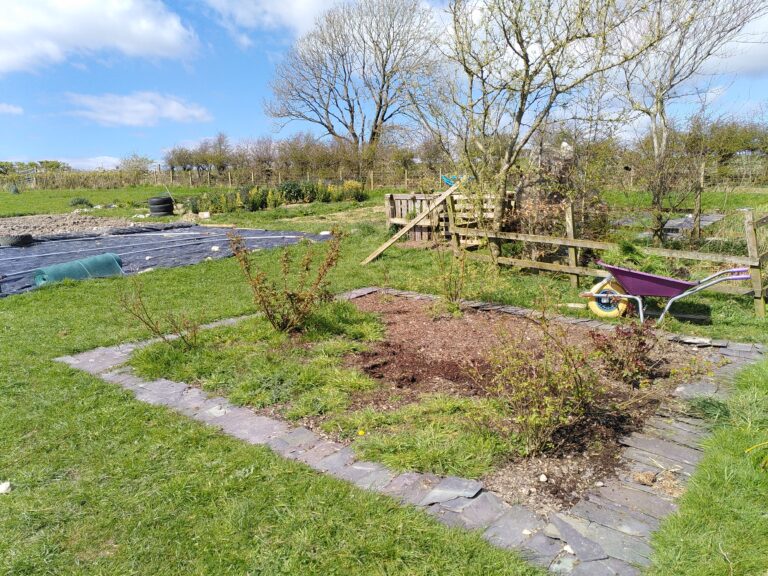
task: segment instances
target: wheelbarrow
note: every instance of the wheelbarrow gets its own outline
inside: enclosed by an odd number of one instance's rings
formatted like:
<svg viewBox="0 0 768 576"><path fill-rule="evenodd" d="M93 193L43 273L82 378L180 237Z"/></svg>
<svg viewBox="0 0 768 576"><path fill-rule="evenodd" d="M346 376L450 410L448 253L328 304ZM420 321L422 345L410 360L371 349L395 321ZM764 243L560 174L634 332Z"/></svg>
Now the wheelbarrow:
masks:
<svg viewBox="0 0 768 576"><path fill-rule="evenodd" d="M588 307L596 315L603 318L617 318L625 313L631 300L636 302L641 324L645 321L643 297L669 298L657 322L660 324L674 302L725 281L739 281L751 279L748 268L736 268L720 271L697 282L686 281L675 278L651 274L611 265L597 260L598 264L610 274L587 292L580 294L581 297L589 298Z"/></svg>

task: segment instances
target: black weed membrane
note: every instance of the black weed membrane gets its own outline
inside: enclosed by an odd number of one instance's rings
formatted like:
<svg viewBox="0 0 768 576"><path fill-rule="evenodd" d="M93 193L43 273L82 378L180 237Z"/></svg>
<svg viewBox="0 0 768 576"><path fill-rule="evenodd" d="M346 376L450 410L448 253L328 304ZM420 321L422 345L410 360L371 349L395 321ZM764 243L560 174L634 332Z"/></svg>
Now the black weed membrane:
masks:
<svg viewBox="0 0 768 576"><path fill-rule="evenodd" d="M302 240L323 241L330 236L294 232L206 227L185 223L172 223L112 229L101 233L70 233L36 237L30 245L23 247L0 247L0 297L21 293L63 277L80 278L133 274L157 268L168 268L195 264L205 260L225 258L232 255L229 247L228 234L234 232L243 237L249 249L266 249L294 244Z"/></svg>

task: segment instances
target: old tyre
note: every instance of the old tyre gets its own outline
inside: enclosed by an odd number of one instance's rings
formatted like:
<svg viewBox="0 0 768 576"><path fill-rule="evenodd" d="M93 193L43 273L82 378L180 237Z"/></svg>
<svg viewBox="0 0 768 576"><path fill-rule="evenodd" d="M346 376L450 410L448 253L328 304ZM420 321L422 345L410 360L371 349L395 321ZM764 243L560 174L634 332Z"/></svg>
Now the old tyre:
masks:
<svg viewBox="0 0 768 576"><path fill-rule="evenodd" d="M153 197L148 199L148 203L150 207L155 206L169 206L167 205L173 206L173 199L170 197Z"/></svg>
<svg viewBox="0 0 768 576"><path fill-rule="evenodd" d="M32 235L28 234L22 234L20 235L12 235L0 236L0 246L5 247L23 247L31 245L33 243L33 239Z"/></svg>
<svg viewBox="0 0 768 576"><path fill-rule="evenodd" d="M597 284L589 291L596 295L588 301L589 310L600 318L616 318L621 316L626 312L629 303L627 298L611 298L610 295L624 294L626 290L617 282L613 280L604 285Z"/></svg>
<svg viewBox="0 0 768 576"><path fill-rule="evenodd" d="M173 206L150 206L150 216L170 216L174 214Z"/></svg>

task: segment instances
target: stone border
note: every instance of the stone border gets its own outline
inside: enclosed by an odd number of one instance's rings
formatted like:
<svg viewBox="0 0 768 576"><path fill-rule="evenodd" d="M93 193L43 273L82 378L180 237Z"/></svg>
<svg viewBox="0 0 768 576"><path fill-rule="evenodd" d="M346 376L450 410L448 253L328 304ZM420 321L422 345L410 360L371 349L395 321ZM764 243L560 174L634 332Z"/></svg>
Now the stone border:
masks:
<svg viewBox="0 0 768 576"><path fill-rule="evenodd" d="M300 461L314 469L426 511L446 525L481 531L485 539L495 546L519 551L525 558L556 573L576 576L637 575L640 567L650 564L650 536L664 517L677 509L673 499L635 481L635 472L657 473L673 470L684 479L690 476L703 455L701 443L708 433L707 423L663 407L648 422L643 430L621 440L624 446L619 476L596 483L572 509L540 517L524 505L509 505L479 481L411 472L398 474L379 463L357 460L351 447L324 439L305 427L293 427L281 420L260 416L247 408L234 406L226 398L210 396L196 387L163 379L144 381L124 366L133 351L158 340L96 349L56 360L132 391L139 401L165 406L251 444L265 445L284 458ZM715 371L715 375L676 388L675 395L683 399L695 396L723 396L727 390L723 386L740 368L763 357L764 348L760 345L745 344L665 334L668 339L709 350L706 356L717 363L725 357L731 362ZM350 300L378 292L419 300L435 300L435 296L397 290L370 287L348 292L338 298ZM537 313L528 309L466 300L466 308L523 316ZM586 319L558 316L557 321L603 330L614 329L614 325ZM204 328L235 324L247 316L211 323Z"/></svg>

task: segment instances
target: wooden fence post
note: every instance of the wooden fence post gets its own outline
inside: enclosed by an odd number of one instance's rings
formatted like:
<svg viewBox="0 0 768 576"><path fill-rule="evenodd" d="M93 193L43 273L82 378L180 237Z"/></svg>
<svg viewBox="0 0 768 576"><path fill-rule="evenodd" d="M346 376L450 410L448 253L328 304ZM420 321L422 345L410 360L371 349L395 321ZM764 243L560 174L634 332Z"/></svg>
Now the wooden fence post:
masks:
<svg viewBox="0 0 768 576"><path fill-rule="evenodd" d="M405 189L407 192L408 188L408 171L406 168L405 173Z"/></svg>
<svg viewBox="0 0 768 576"><path fill-rule="evenodd" d="M757 260L757 265L750 265L750 273L752 280L753 295L755 312L758 317L765 317L765 298L762 281L761 272L760 257L757 242L756 232L753 211L747 210L744 214L745 233L748 250L748 254L751 259Z"/></svg>
<svg viewBox="0 0 768 576"><path fill-rule="evenodd" d="M232 182L231 171L229 170L227 171L228 177L228 187L231 188L232 188Z"/></svg>
<svg viewBox="0 0 768 576"><path fill-rule="evenodd" d="M460 236L455 230L456 226L455 209L455 204L453 196L449 196L446 200L448 215L448 231L451 237L452 248L455 256L459 255L461 249L460 242Z"/></svg>
<svg viewBox="0 0 768 576"><path fill-rule="evenodd" d="M566 237L570 239L575 239L575 233L573 209L572 203L570 203L566 206L565 215ZM568 247L568 262L570 266L575 267L577 266L577 249L574 247ZM572 287L578 288L579 284L579 274L570 274L570 282Z"/></svg>
<svg viewBox="0 0 768 576"><path fill-rule="evenodd" d="M188 173L189 179L189 186L191 189L192 185L192 171L191 169Z"/></svg>
<svg viewBox="0 0 768 576"><path fill-rule="evenodd" d="M391 220L397 217L397 213L396 202L393 194L387 194L385 197L387 205L387 224L389 228L392 225Z"/></svg>

